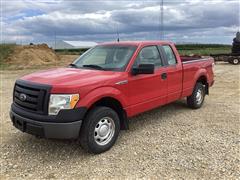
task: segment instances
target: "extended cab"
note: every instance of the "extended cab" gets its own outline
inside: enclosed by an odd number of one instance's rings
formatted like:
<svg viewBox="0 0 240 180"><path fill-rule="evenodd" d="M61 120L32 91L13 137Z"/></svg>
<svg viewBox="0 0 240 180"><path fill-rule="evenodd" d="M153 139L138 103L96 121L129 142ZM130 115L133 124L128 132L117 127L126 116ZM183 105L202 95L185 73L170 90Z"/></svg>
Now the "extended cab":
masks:
<svg viewBox="0 0 240 180"><path fill-rule="evenodd" d="M110 149L117 139L120 129L128 129L128 118L149 110L177 100L186 97L188 106L194 109L200 108L203 104L205 95L209 93L209 89L213 84L213 70L214 62L212 58L202 58L180 57L173 43L161 41L145 41L143 42L118 42L101 44L87 51L66 68L59 68L42 71L27 75L17 80L14 87L13 97L13 101L10 112L10 116L14 126L24 132L47 138L56 138L67 139L80 138L80 143L83 148L92 153L100 153Z"/></svg>

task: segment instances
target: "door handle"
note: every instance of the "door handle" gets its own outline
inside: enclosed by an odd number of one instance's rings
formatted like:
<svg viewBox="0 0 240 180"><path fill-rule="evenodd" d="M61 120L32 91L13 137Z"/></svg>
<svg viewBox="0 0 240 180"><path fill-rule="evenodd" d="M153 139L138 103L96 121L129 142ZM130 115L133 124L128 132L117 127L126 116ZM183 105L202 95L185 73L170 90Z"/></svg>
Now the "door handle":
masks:
<svg viewBox="0 0 240 180"><path fill-rule="evenodd" d="M167 73L163 73L162 72L161 77L163 80L167 79Z"/></svg>

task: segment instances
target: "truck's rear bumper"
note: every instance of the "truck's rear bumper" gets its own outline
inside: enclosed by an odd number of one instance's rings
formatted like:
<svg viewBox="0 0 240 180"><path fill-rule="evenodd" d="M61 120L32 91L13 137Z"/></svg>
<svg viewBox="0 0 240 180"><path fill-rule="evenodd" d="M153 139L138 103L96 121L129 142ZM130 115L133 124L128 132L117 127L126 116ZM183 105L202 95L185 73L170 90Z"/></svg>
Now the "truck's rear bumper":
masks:
<svg viewBox="0 0 240 180"><path fill-rule="evenodd" d="M12 107L10 113L10 117L14 126L18 129L24 132L34 135L46 138L61 139L75 139L79 137L79 134L82 122L82 118L85 114L85 110L81 109L80 109L78 114L80 114L77 118L75 113L74 112L75 117L74 118L79 119L73 121L67 122L67 120L71 119L74 117L66 117L63 119L67 118L65 122L59 122L57 116L55 117L57 118L50 117L52 118L52 122L48 121L50 120L48 116L42 116L42 117L41 121L33 116L24 116L27 114L20 113L15 111L16 107ZM29 114L28 112L24 111L25 113ZM68 114L69 116L69 111Z"/></svg>

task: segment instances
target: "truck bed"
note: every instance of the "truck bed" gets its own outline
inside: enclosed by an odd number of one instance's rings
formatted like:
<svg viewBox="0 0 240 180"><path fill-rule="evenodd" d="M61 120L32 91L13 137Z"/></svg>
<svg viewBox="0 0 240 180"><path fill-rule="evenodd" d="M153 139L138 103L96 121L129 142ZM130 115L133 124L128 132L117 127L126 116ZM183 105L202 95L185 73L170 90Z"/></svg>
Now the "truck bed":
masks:
<svg viewBox="0 0 240 180"><path fill-rule="evenodd" d="M182 62L185 63L187 63L190 62L188 63L192 62L205 60L209 60L210 57L206 57L200 56L194 55L196 56L180 56Z"/></svg>
<svg viewBox="0 0 240 180"><path fill-rule="evenodd" d="M209 86L211 86L213 82L213 75L212 64L214 63L214 59L212 57L202 56L180 56L182 62L183 72L183 96L188 96L192 93L196 79L196 77L201 77L202 72L203 73L207 73L207 75L209 78L207 79L208 81Z"/></svg>

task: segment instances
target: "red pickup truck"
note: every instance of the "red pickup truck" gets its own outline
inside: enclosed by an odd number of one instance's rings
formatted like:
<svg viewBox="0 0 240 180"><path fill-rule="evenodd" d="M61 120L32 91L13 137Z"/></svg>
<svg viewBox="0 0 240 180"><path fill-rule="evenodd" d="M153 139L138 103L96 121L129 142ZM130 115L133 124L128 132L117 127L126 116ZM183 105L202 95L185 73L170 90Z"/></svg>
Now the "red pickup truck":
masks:
<svg viewBox="0 0 240 180"><path fill-rule="evenodd" d="M188 106L194 109L200 108L204 100L205 94L209 94L209 87L213 85L213 74L214 60L211 58L204 58L180 57L173 43L161 41L146 41L142 42L117 42L100 44L87 51L66 68L59 68L42 71L27 75L17 80L14 87L13 96L13 101L10 112L10 116L14 126L22 131L41 137L67 139L79 138L81 146L88 151L94 153L101 153L111 148L117 139L120 129L128 129L128 118L149 110L177 100L186 97Z"/></svg>

